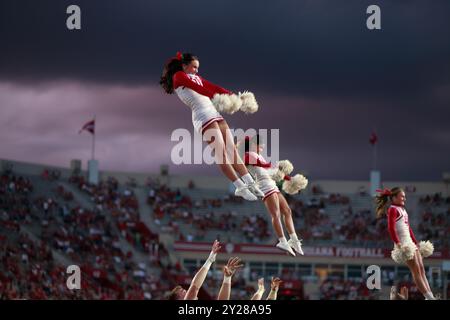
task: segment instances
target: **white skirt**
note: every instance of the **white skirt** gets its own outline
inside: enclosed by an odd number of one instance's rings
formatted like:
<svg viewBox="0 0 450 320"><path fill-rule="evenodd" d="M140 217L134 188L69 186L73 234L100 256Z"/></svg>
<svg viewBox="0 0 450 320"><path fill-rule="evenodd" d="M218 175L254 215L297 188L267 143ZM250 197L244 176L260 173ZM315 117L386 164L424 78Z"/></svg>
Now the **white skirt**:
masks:
<svg viewBox="0 0 450 320"><path fill-rule="evenodd" d="M258 187L264 194L263 201L269 196L274 193L278 193L280 192L276 184L273 180L269 178L269 179L256 180L258 181L256 182Z"/></svg>
<svg viewBox="0 0 450 320"><path fill-rule="evenodd" d="M192 122L195 130L200 133L203 133L204 129L209 125L214 122L216 122L224 120L224 119L217 110L213 107L206 107L202 108L198 108L193 110L192 115Z"/></svg>
<svg viewBox="0 0 450 320"><path fill-rule="evenodd" d="M191 108L192 112L192 122L195 130L202 134L205 128L210 124L214 122L223 120L223 118L213 105L209 97L200 94L191 89L182 87L178 87L175 91L181 101Z"/></svg>

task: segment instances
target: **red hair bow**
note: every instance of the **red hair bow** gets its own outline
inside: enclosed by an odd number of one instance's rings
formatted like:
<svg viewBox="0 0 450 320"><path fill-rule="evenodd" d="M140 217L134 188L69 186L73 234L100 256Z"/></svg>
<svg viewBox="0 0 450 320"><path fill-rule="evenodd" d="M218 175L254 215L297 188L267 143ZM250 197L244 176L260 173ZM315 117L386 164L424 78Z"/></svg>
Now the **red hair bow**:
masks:
<svg viewBox="0 0 450 320"><path fill-rule="evenodd" d="M250 137L249 136L245 136L245 141L250 141Z"/></svg>
<svg viewBox="0 0 450 320"><path fill-rule="evenodd" d="M182 58L182 53L181 52L177 52L176 55L177 60L180 60L181 62Z"/></svg>
<svg viewBox="0 0 450 320"><path fill-rule="evenodd" d="M380 190L382 189L377 189L376 191L377 193L381 193L382 196L388 196L392 195L392 192L388 189Z"/></svg>

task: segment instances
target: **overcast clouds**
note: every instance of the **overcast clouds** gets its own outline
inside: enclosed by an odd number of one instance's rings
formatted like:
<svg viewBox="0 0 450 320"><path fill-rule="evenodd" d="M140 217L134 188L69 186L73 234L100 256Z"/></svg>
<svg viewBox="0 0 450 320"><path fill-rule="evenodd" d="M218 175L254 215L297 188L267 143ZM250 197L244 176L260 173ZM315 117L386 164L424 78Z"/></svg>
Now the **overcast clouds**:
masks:
<svg viewBox="0 0 450 320"><path fill-rule="evenodd" d="M190 111L174 96L166 95L157 85L164 61L178 50L195 52L200 58L200 75L233 91L252 90L260 103L260 111L252 116L236 115L226 117L231 127L280 128L282 158L290 158L297 167L307 171L312 178L367 179L371 163L371 150L367 139L375 126L379 135L379 164L385 179L425 180L440 179L443 171L450 170L450 127L450 1L377 1L382 10L382 31L370 31L365 28L367 1L214 1L172 2L158 1L6 1L0 3L0 38L2 42L0 54L0 158L66 165L74 158L88 159L90 155L90 137L88 133L78 134L81 125L97 114L97 155L103 169L141 171L158 170L160 163L170 162L170 133L178 127L192 128ZM65 29L65 8L70 4L78 4L82 11L82 30L75 32ZM184 166L172 169L176 172L219 173L215 167Z"/></svg>

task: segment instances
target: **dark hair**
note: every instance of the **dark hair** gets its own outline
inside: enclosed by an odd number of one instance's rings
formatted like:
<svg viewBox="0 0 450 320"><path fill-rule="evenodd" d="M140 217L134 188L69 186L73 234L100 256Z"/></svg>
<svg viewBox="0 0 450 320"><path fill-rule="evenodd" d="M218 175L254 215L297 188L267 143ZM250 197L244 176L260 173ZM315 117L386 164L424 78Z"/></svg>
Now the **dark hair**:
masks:
<svg viewBox="0 0 450 320"><path fill-rule="evenodd" d="M174 57L168 60L164 66L163 70L162 75L159 82L162 87L167 94L172 94L174 90L173 86L173 82L172 78L175 73L183 70L182 66L183 64L187 65L191 63L191 62L195 60L199 60L198 57L190 53L183 53L180 58L178 57Z"/></svg>
<svg viewBox="0 0 450 320"><path fill-rule="evenodd" d="M386 215L386 209L388 201L392 201L392 198L396 197L400 192L404 192L402 188L398 187L393 187L395 188L390 189L391 195L381 194L380 194L375 197L376 207L376 216L377 218L381 218L385 213Z"/></svg>

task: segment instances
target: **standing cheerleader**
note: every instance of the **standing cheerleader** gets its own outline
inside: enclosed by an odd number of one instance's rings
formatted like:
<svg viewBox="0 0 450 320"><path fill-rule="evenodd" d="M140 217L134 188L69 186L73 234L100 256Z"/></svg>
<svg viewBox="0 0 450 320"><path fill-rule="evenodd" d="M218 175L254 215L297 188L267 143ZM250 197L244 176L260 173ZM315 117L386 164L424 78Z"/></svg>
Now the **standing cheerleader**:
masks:
<svg viewBox="0 0 450 320"><path fill-rule="evenodd" d="M283 190L290 194L295 194L306 187L308 182L304 176L298 174L293 177L289 176L293 169L292 164L286 160L278 162L276 166L265 160L260 154L265 146L260 141L260 137L257 133L253 138L245 137L245 155L244 160L250 173L255 177L257 185L264 194L263 201L272 219L272 224L279 241L276 247L287 252L293 256L295 256L293 249L298 253L303 255L301 240L298 239L293 222L291 210L285 198L280 192L277 186L276 182L284 180L283 186ZM281 214L283 217L285 225L290 237L289 242L285 237L281 222Z"/></svg>
<svg viewBox="0 0 450 320"><path fill-rule="evenodd" d="M400 264L406 263L411 272L414 282L419 290L424 296L426 300L435 300L427 279L423 263L423 257L428 257L433 253L434 247L429 241L421 241L419 245L410 226L407 212L405 208L406 197L405 192L400 188L396 187L392 189L378 190L379 194L375 198L377 206L376 210L377 218L380 218L386 214L386 208L389 203L387 211L388 229L390 236L394 243L394 248L391 254L393 260Z"/></svg>
<svg viewBox="0 0 450 320"><path fill-rule="evenodd" d="M212 136L207 142L216 145L218 150L223 150L223 152L215 152L216 160L222 172L236 187L235 195L240 196L247 200L254 201L263 196L239 156L227 123L216 109L230 113L240 110L250 114L257 110L257 104L252 93L247 92L237 95L210 82L198 75L199 63L198 57L189 53L177 53L177 56L169 60L164 67L160 83L166 93L171 94L175 92L183 103L190 107L192 111L192 120L195 130L203 135L208 131L208 136ZM230 147L226 147L226 142L234 144ZM232 150L234 155L230 155L226 150Z"/></svg>

